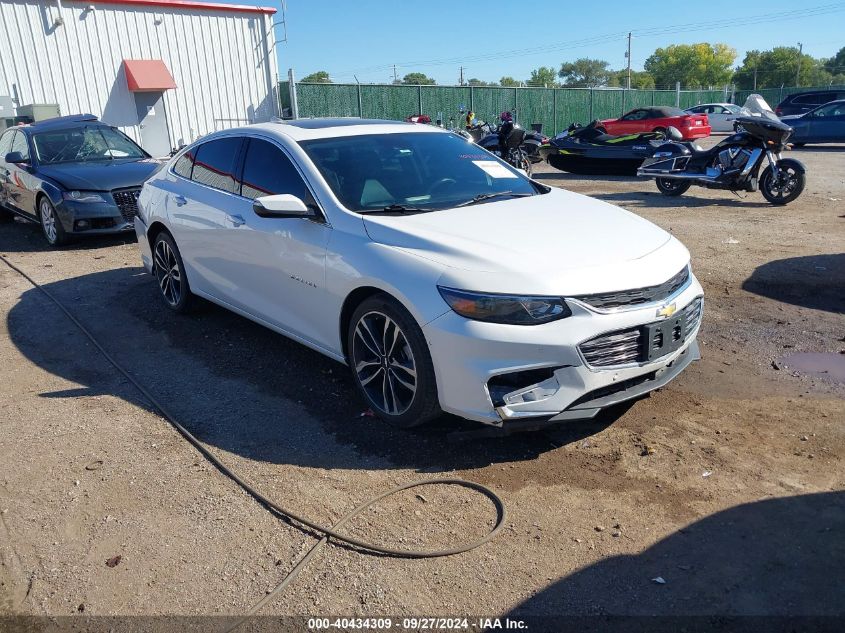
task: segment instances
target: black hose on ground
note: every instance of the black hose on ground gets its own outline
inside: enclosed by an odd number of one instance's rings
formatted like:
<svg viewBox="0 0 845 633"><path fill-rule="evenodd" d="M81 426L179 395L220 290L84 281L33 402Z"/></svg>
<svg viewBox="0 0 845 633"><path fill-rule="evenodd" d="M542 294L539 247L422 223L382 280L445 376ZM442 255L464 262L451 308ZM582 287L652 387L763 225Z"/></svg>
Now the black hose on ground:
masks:
<svg viewBox="0 0 845 633"><path fill-rule="evenodd" d="M272 591L250 608L244 616L225 630L232 631L280 594L291 583L319 549L331 538L337 541L373 553L394 557L418 559L449 556L470 551L490 541L503 527L506 516L506 509L500 497L490 489L478 483L456 478L431 478L397 486L360 504L330 527L324 527L272 501L252 486L227 466L207 448L194 435L178 422L165 406L158 401L148 389L119 364L115 358L103 347L89 330L51 293L5 257L0 255L3 262L41 292L67 316L91 342L109 363L132 384L165 419L191 444L220 471L266 508L278 516L290 519L323 535ZM402 491L427 485L442 485L459 486L473 490L488 498L496 508L497 518L493 528L485 535L475 541L440 550L399 550L360 540L337 531L353 518L379 501Z"/></svg>

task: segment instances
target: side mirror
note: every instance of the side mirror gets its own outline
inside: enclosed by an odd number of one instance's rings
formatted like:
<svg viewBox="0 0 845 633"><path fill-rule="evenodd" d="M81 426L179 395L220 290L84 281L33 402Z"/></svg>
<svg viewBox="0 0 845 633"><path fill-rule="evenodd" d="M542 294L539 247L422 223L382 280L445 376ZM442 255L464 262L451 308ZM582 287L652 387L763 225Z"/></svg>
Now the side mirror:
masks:
<svg viewBox="0 0 845 633"><path fill-rule="evenodd" d="M307 207L301 199L295 196L288 194L279 194L275 195L263 196L255 199L253 205L253 209L256 214L261 217L272 218L308 218L315 217L315 212Z"/></svg>
<svg viewBox="0 0 845 633"><path fill-rule="evenodd" d="M13 164L19 164L28 163L29 159L24 157L20 152L16 151L14 152L10 152L5 155L5 162Z"/></svg>
<svg viewBox="0 0 845 633"><path fill-rule="evenodd" d="M666 131L666 135L669 140L675 141L679 141L683 140L683 136L681 132L677 128L673 126L669 126Z"/></svg>

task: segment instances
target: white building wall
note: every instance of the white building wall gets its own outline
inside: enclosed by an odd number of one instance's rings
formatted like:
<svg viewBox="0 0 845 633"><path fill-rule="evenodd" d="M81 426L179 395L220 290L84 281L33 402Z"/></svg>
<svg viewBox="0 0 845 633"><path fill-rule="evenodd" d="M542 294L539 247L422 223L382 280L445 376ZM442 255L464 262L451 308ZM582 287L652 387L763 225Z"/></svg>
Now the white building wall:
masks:
<svg viewBox="0 0 845 633"><path fill-rule="evenodd" d="M171 146L178 146L215 130L270 119L275 113L275 88L277 69L270 14L145 5L102 4L65 0L61 9L62 25L54 24L60 12L55 0L0 0L0 94L15 96L14 87L20 104L58 103L62 114L92 113L141 142L134 98L128 90L122 64L123 59L163 59L178 87L164 92Z"/></svg>

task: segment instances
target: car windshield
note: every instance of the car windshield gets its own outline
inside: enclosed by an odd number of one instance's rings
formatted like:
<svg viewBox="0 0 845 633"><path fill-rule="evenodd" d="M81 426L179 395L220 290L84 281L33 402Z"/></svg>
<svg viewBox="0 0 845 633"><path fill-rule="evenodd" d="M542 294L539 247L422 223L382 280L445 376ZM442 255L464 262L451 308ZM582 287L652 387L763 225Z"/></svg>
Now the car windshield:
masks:
<svg viewBox="0 0 845 633"><path fill-rule="evenodd" d="M337 197L347 209L360 212L385 211L430 211L465 204L506 199L510 197L535 195L546 189L535 185L520 172L505 164L481 148L454 134L416 132L408 133L374 134L301 141L300 145L312 160Z"/></svg>
<svg viewBox="0 0 845 633"><path fill-rule="evenodd" d="M117 130L103 126L86 126L41 132L33 135L33 142L39 163L46 164L77 162L108 161L117 159L136 158L146 158L145 152L129 138Z"/></svg>

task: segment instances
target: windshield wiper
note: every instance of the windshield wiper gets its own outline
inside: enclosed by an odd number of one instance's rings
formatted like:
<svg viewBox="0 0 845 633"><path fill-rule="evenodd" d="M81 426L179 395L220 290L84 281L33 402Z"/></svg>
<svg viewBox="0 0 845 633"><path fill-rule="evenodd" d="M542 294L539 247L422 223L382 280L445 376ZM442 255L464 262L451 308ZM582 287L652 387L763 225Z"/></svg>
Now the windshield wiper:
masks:
<svg viewBox="0 0 845 633"><path fill-rule="evenodd" d="M362 214L377 214L386 213L409 214L432 211L433 210L410 205L392 204L379 209L371 209L358 211Z"/></svg>
<svg viewBox="0 0 845 633"><path fill-rule="evenodd" d="M460 203L454 207L462 207L476 204L495 198L504 196L517 197L524 197L536 195L535 194L524 192L504 191L500 192L486 193L477 195L470 200Z"/></svg>

